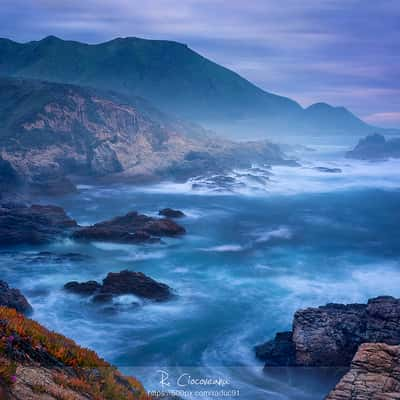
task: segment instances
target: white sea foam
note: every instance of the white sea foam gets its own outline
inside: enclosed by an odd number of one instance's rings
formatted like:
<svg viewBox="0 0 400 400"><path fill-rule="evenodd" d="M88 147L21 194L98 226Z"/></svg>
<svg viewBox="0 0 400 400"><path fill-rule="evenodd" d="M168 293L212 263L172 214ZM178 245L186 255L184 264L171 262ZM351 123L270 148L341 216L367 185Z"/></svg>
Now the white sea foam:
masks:
<svg viewBox="0 0 400 400"><path fill-rule="evenodd" d="M262 243L267 242L273 239L281 239L288 240L292 238L293 234L291 230L287 227L286 226L282 226L276 229L256 234L258 236L256 240L257 243Z"/></svg>
<svg viewBox="0 0 400 400"><path fill-rule="evenodd" d="M203 251L210 252L237 252L241 251L245 249L243 246L235 244L225 244L227 245L211 246L213 247L204 248L200 249Z"/></svg>

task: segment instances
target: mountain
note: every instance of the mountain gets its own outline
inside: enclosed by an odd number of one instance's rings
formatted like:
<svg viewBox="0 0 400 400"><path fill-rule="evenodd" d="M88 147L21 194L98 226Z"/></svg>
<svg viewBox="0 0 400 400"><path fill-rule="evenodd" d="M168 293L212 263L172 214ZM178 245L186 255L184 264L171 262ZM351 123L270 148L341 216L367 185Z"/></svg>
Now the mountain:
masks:
<svg viewBox="0 0 400 400"><path fill-rule="evenodd" d="M208 127L229 135L239 134L243 137L252 136L255 131L265 134L288 133L292 134L305 133L368 133L374 129L343 108L336 108L322 104L316 104L304 110L300 105L293 100L264 91L233 72L201 56L185 45L176 42L135 38L119 38L104 43L93 45L72 41L67 41L51 36L42 40L25 43L19 43L6 39L0 39L0 75L29 78L88 86L104 90L113 90L131 98L139 96L148 100L158 108L168 113L203 124Z"/></svg>
<svg viewBox="0 0 400 400"><path fill-rule="evenodd" d="M140 98L126 98L122 95L74 85L13 78L0 78L0 169L4 186L17 183L26 184L41 192L70 191L73 187L66 177L73 175L97 177L104 177L112 175L114 179L144 180L166 178L185 178L202 173L221 171L231 167L249 166L255 162L283 162L283 155L278 147L266 141L258 142L237 143L208 136L204 129L168 116L154 108Z"/></svg>

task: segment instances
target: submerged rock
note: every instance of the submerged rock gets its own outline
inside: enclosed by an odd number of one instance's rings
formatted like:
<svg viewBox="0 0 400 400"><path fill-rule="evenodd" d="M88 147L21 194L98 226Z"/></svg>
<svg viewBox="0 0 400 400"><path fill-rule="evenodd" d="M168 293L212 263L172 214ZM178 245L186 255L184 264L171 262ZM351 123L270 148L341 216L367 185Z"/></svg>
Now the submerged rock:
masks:
<svg viewBox="0 0 400 400"><path fill-rule="evenodd" d="M26 314L30 314L33 310L31 305L18 289L10 288L8 284L0 279L0 306L12 308L22 313Z"/></svg>
<svg viewBox="0 0 400 400"><path fill-rule="evenodd" d="M396 400L400 399L400 346L392 346L381 343L365 343L360 346L352 361L350 370L340 381L332 392L328 395L327 400L365 400L369 399L384 400Z"/></svg>
<svg viewBox="0 0 400 400"><path fill-rule="evenodd" d="M117 273L109 273L101 285L95 281L90 281L81 283L73 281L66 284L63 289L71 292L87 296L94 295L93 301L98 302L104 302L111 301L114 297L124 295L132 295L156 301L166 301L172 297L171 290L168 285L158 282L142 273L125 270Z"/></svg>
<svg viewBox="0 0 400 400"><path fill-rule="evenodd" d="M343 171L339 168L322 167L315 167L314 169L318 170L319 172L330 173L340 173Z"/></svg>
<svg viewBox="0 0 400 400"><path fill-rule="evenodd" d="M159 211L159 215L161 215L168 218L178 218L185 217L185 215L182 211L169 208L165 208Z"/></svg>
<svg viewBox="0 0 400 400"><path fill-rule="evenodd" d="M132 244L153 241L158 241L157 237L168 236L176 236L186 233L183 227L168 219L160 219L151 217L134 212L130 212L124 216L117 217L111 220L98 223L89 227L82 228L73 233L74 239L93 241L101 241Z"/></svg>
<svg viewBox="0 0 400 400"><path fill-rule="evenodd" d="M64 235L68 229L77 227L77 223L67 215L61 207L49 205L33 205L29 207L24 205L8 207L7 205L3 205L0 209L0 245L37 244L42 244L50 242L60 235Z"/></svg>
<svg viewBox="0 0 400 400"><path fill-rule="evenodd" d="M330 304L316 308L309 308L297 311L294 315L292 336L290 340L290 333L282 333L277 335L275 339L264 344L256 347L256 355L266 362L266 366L286 365L295 366L348 366L357 350L360 344L368 342L383 342L389 344L400 344L400 300L387 296L383 296L368 300L368 304Z"/></svg>
<svg viewBox="0 0 400 400"><path fill-rule="evenodd" d="M69 282L64 286L65 290L69 291L73 293L85 295L91 295L93 294L101 288L101 286L98 282L94 281L82 282L82 283L75 281L71 281L73 282Z"/></svg>

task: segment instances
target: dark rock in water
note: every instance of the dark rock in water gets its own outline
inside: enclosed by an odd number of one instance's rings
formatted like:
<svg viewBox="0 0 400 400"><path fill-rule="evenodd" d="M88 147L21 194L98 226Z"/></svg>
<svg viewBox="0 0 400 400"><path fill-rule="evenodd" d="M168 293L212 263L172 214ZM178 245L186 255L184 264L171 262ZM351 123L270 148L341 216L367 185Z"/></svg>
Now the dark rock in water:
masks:
<svg viewBox="0 0 400 400"><path fill-rule="evenodd" d="M315 169L321 172L330 173L340 173L343 171L339 168L335 168L323 167L316 167L313 169Z"/></svg>
<svg viewBox="0 0 400 400"><path fill-rule="evenodd" d="M94 294L93 302L107 302L112 300L114 296L127 295L132 295L156 301L164 301L169 299L173 296L168 285L156 281L142 273L125 270L117 273L109 273L103 281L102 285L95 281L90 281L81 283L73 281L68 283L64 286L65 290L75 293L89 296Z"/></svg>
<svg viewBox="0 0 400 400"><path fill-rule="evenodd" d="M163 301L169 299L171 296L170 288L166 284L160 283L140 272L134 272L126 270L117 273L109 273L103 281L103 285L100 289L101 293L108 293L114 295L114 296L130 294L141 297L158 301Z"/></svg>
<svg viewBox="0 0 400 400"><path fill-rule="evenodd" d="M346 157L356 159L376 161L383 160L389 158L400 158L400 138L395 138L386 140L384 136L380 134L374 134L366 137L360 140L354 149L346 153Z"/></svg>
<svg viewBox="0 0 400 400"><path fill-rule="evenodd" d="M329 304L325 306L297 311L294 316L292 336L292 340L295 351L293 359L288 351L291 347L285 342L290 340L289 333L280 334L273 340L256 348L256 354L266 362L266 366L275 365L282 361L282 365L303 366L348 366L357 350L360 344L368 342L381 342L389 344L400 344L400 300L387 296L383 296L368 300L368 304Z"/></svg>
<svg viewBox="0 0 400 400"><path fill-rule="evenodd" d="M29 207L24 206L15 208L16 207L8 208L4 205L0 210L0 245L35 244L43 244L54 240L57 236L64 235L66 231L77 226L76 221L70 218L61 207L46 205L33 205Z"/></svg>
<svg viewBox="0 0 400 400"><path fill-rule="evenodd" d="M14 289L10 288L6 282L0 280L0 306L3 306L16 309L17 311L25 314L29 314L33 311L32 307L27 300L21 293L18 289Z"/></svg>
<svg viewBox="0 0 400 400"><path fill-rule="evenodd" d="M262 360L266 360L268 366L287 366L294 365L295 361L295 348L294 344L292 340L292 332L280 332L276 334L275 339L255 347L256 356Z"/></svg>
<svg viewBox="0 0 400 400"><path fill-rule="evenodd" d="M168 218L180 218L185 216L185 215L182 211L169 208L165 208L159 211L159 215L161 215Z"/></svg>
<svg viewBox="0 0 400 400"><path fill-rule="evenodd" d="M153 237L172 236L180 235L185 233L185 229L169 219L159 219L150 217L134 212L130 212L124 216L118 217L111 220L98 223L92 226L80 229L72 234L75 239L94 241L102 241L133 244L137 243L146 242L158 241L158 239Z"/></svg>
<svg viewBox="0 0 400 400"><path fill-rule="evenodd" d="M335 388L328 396L325 400L367 400L371 399L382 400L398 400L400 397L400 346L392 346L381 343L365 343L360 346L352 361L350 370L340 381Z"/></svg>
<svg viewBox="0 0 400 400"><path fill-rule="evenodd" d="M99 283L95 281L91 281L80 283L76 281L72 281L64 285L64 289L73 293L78 294L87 295L91 295L93 294L101 288L101 286Z"/></svg>
<svg viewBox="0 0 400 400"><path fill-rule="evenodd" d="M62 175L50 176L49 177L47 173L45 176L41 176L34 179L29 185L29 190L33 195L37 195L41 196L45 195L50 196L61 196L66 194L73 193L77 191L76 186L66 177Z"/></svg>

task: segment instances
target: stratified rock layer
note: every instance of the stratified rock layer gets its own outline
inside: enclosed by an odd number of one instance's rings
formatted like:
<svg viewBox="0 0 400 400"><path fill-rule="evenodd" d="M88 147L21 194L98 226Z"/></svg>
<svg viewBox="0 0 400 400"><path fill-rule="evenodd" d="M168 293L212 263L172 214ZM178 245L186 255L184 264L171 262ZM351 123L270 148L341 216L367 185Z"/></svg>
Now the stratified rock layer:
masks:
<svg viewBox="0 0 400 400"><path fill-rule="evenodd" d="M396 400L400 399L400 346L392 346L380 343L373 344L366 343L361 345L352 361L350 370L341 380L327 398L327 400Z"/></svg>

